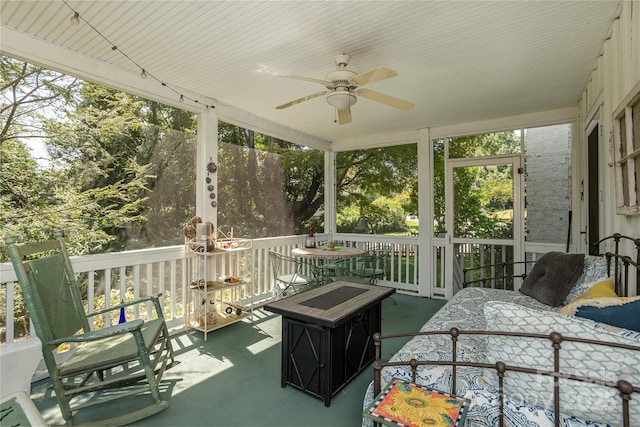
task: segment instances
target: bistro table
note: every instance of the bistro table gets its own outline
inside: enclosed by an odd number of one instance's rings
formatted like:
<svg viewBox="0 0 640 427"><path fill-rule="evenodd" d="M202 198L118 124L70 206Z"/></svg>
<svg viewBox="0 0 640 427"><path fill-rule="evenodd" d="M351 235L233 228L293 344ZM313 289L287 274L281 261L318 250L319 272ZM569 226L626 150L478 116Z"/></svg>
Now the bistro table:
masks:
<svg viewBox="0 0 640 427"><path fill-rule="evenodd" d="M364 256L367 251L353 247L343 247L337 246L334 250L330 250L325 247L308 248L302 247L292 249L292 255L302 258L312 259L320 271L320 275L318 278L320 284L325 284L334 280L333 276L334 276L331 262L339 259Z"/></svg>

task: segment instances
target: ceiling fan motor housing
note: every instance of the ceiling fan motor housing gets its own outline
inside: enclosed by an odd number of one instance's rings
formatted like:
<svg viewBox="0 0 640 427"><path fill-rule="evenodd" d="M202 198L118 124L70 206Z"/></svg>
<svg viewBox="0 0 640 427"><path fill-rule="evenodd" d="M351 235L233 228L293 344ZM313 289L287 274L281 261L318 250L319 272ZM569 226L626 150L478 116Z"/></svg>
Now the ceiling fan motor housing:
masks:
<svg viewBox="0 0 640 427"><path fill-rule="evenodd" d="M353 90L357 87L350 79L358 74L349 70L344 69L340 70L336 70L329 72L326 76L326 80L332 83L334 89L341 87L349 88Z"/></svg>

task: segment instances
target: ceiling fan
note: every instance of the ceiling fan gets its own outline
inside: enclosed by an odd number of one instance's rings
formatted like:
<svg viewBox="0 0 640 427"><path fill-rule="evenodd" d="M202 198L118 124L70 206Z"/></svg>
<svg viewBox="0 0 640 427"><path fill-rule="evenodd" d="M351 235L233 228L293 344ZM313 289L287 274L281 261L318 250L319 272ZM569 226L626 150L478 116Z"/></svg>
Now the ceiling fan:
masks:
<svg viewBox="0 0 640 427"><path fill-rule="evenodd" d="M360 74L354 72L346 68L351 57L347 54L340 54L335 57L336 70L329 72L324 80L294 75L284 75L279 77L308 81L321 84L326 87L326 91L317 92L281 105L275 109L283 109L320 96L326 95L326 101L337 109L339 125L352 122L351 111L351 106L357 102L357 95L406 111L413 109L414 103L362 87L366 84L397 76L397 72L387 67L382 67Z"/></svg>

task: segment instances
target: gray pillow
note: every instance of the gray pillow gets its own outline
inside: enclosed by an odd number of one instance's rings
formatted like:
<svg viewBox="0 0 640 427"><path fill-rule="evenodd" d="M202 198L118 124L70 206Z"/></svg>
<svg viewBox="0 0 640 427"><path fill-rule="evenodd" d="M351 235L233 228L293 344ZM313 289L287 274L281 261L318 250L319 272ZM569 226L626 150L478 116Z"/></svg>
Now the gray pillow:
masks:
<svg viewBox="0 0 640 427"><path fill-rule="evenodd" d="M530 273L524 280L520 289L521 293L532 297L541 302L554 307L560 306L568 295L572 287L581 275L583 271L584 263L584 254L567 254L560 252L549 252L536 261Z"/></svg>

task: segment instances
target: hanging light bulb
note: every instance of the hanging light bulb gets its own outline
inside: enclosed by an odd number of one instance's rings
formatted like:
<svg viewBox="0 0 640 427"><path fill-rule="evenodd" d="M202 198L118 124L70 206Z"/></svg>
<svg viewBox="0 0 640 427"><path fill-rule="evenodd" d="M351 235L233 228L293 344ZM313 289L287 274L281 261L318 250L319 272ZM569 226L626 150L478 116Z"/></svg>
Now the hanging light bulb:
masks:
<svg viewBox="0 0 640 427"><path fill-rule="evenodd" d="M143 67L140 75L143 79L145 79L149 76L148 75L145 70Z"/></svg>
<svg viewBox="0 0 640 427"><path fill-rule="evenodd" d="M71 18L70 16L70 22L75 25L79 25L80 21L79 17L79 13L78 12L74 12L74 14Z"/></svg>

